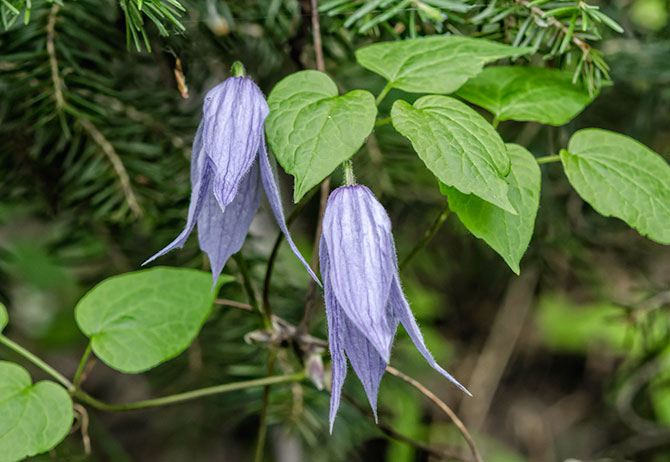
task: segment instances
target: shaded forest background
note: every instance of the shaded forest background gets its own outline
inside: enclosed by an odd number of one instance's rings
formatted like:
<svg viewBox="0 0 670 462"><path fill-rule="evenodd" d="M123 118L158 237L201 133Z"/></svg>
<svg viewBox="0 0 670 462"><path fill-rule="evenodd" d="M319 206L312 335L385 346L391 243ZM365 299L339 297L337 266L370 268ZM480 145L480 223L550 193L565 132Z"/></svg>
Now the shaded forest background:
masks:
<svg viewBox="0 0 670 462"><path fill-rule="evenodd" d="M152 21L127 36L126 13L134 8L131 1L76 0L59 5L34 0L29 24L13 23L0 37L0 297L10 310L9 334L71 376L87 342L73 320L73 307L84 292L105 277L133 270L181 230L188 204L190 146L206 91L227 77L230 64L239 59L266 94L286 74L314 66L307 2L273 0L184 2L183 30L167 21L164 36ZM647 241L620 221L600 217L572 191L558 165L543 165L543 189L535 233L518 278L487 245L470 235L453 215L402 274L405 290L436 359L472 390L475 399L464 397L422 362L403 331L394 350L393 365L422 381L456 410L473 434L487 461L621 460L663 462L670 458L670 248ZM670 2L663 0L621 0L598 3L626 32L607 31L593 43L610 66L612 84L603 86L596 101L571 123L559 128L505 121L499 129L505 141L526 145L536 156L556 154L573 132L583 127L601 127L633 136L670 161ZM81 433L76 431L57 449L33 460L92 461L248 461L254 447L262 390L248 390L165 408L121 414L90 413L91 456L85 454ZM344 402L332 436L327 433L328 394L306 383L275 387L270 409L270 444L267 461L431 461L420 449L388 437L354 406ZM256 318L233 308L218 305L195 343L184 354L148 373L126 377L99 363L87 374L85 388L93 395L116 403L265 375L265 350L242 339L257 327ZM368 184L389 211L401 259L418 242L445 205L434 180L405 141L383 126L353 160L360 183ZM320 14L327 70L344 92L358 87L379 91L385 82L355 64L353 50L373 41L407 35L407 14L401 11L386 24L360 34L356 25L343 27L348 15ZM441 412L404 383L389 375L381 384L380 408L383 424L415 439L455 450L460 458L469 457L458 433ZM273 310L292 323L300 321L308 278L288 248L282 248L273 280ZM244 251L259 285L277 232L266 206L253 224ZM315 196L305 206L291 228L305 255L311 254L319 201ZM181 251L167 255L160 264L208 268L194 238ZM454 19L443 22L471 34L506 41L505 35L485 25L462 25ZM355 402L366 404L361 384L351 379L345 389ZM224 286L221 298L246 301L240 284ZM325 339L325 321L321 307L312 333ZM439 33L438 24L420 21L419 33ZM288 210L292 178L281 175ZM498 21L512 30L519 27L513 18ZM0 357L16 359L3 349ZM232 262L226 272L238 274Z"/></svg>

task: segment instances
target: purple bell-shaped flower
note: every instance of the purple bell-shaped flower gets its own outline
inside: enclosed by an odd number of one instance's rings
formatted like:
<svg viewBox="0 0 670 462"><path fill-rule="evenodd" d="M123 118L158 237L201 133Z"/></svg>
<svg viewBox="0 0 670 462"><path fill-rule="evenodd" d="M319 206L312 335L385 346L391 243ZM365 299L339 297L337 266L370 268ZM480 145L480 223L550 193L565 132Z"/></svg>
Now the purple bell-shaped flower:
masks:
<svg viewBox="0 0 670 462"><path fill-rule="evenodd" d="M218 277L229 258L241 249L254 216L259 208L262 184L275 217L291 248L313 278L318 279L293 242L286 225L275 170L270 161L265 144L264 123L269 111L264 95L250 78L234 76L229 78L209 91L203 104L203 117L194 139L191 163L191 183L192 189L186 227L177 238L145 262L146 264L176 248L182 248L197 222L200 248L209 256L214 282Z"/></svg>
<svg viewBox="0 0 670 462"><path fill-rule="evenodd" d="M342 186L332 192L327 203L323 224L323 232L320 243L320 262L325 294L325 300L329 333L329 344L333 367L332 387L330 409L330 424L331 430L339 406L341 391L347 372L347 357L363 386L376 417L377 397L381 379L389 362L392 344L399 322L403 325L416 347L430 365L467 394L467 390L448 373L438 365L424 343L422 335L400 285L395 247L388 215L369 189L363 185Z"/></svg>

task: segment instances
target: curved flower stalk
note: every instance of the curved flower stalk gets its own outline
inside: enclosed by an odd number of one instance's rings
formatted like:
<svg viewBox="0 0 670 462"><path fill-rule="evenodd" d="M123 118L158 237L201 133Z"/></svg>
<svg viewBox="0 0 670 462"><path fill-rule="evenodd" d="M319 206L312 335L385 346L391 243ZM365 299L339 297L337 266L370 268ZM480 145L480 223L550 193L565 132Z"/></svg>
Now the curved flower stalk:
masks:
<svg viewBox="0 0 670 462"><path fill-rule="evenodd" d="M318 279L293 242L286 225L275 171L265 146L264 123L269 111L265 98L258 86L251 79L244 77L231 77L209 91L203 104L203 117L194 139L191 163L191 182L192 190L186 226L178 237L144 263L148 263L176 248L182 248L197 222L200 248L208 254L215 283L229 258L241 249L252 221L259 207L262 185L280 229L284 233L291 248L313 278Z"/></svg>
<svg viewBox="0 0 670 462"><path fill-rule="evenodd" d="M396 253L388 215L369 189L363 185L342 186L331 193L327 203L320 246L320 263L325 292L325 298L333 372L330 412L330 424L331 432L339 404L341 391L347 372L347 357L363 385L370 404L376 417L377 399L380 382L390 358L392 343L399 324L403 325L416 347L430 365L466 393L471 394L448 373L438 365L424 343L422 335L400 285Z"/></svg>

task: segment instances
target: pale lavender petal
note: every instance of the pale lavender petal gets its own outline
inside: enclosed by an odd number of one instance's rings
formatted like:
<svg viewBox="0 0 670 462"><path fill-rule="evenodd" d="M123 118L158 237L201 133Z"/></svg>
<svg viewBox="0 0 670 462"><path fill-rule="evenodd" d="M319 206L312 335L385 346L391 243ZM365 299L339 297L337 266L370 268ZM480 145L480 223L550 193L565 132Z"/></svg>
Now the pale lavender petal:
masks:
<svg viewBox="0 0 670 462"><path fill-rule="evenodd" d="M297 256L312 278L321 286L321 283L307 262L302 255L292 239L285 221L278 184L276 173L270 163L269 157L265 145L265 137L263 133L260 147L259 158L261 179L270 205L279 227L285 236L287 241L293 252Z"/></svg>
<svg viewBox="0 0 670 462"><path fill-rule="evenodd" d="M328 252L323 240L321 240L320 249L320 264L324 287L324 295L328 327L329 347L332 363L332 380L329 421L330 431L332 433L334 423L340 403L341 392L347 373L347 364L342 341L343 331L344 327L343 324L345 316L340 307L334 294L329 279L328 281L329 265Z"/></svg>
<svg viewBox="0 0 670 462"><path fill-rule="evenodd" d="M384 209L367 187L360 185L339 187L329 197L324 218L322 239L326 242L329 252L331 263L329 276L338 301L347 316L353 323L368 339L386 362L389 362L391 342L395 332L386 311L396 258L391 233L391 223Z"/></svg>
<svg viewBox="0 0 670 462"><path fill-rule="evenodd" d="M453 383L465 393L472 396L470 392L463 386L452 376L441 367L437 363L426 347L422 334L409 305L403 293L397 273L393 281L390 292L389 301L394 313L409 335L416 347L429 364L432 367Z"/></svg>
<svg viewBox="0 0 670 462"><path fill-rule="evenodd" d="M362 334L346 315L343 318L344 332L344 348L347 356L352 365L353 369L363 385L376 421L378 420L377 413L377 400L380 383L385 371L387 364L364 334Z"/></svg>
<svg viewBox="0 0 670 462"><path fill-rule="evenodd" d="M185 229L180 234L177 238L160 251L143 263L145 265L150 262L176 248L182 248L193 229L208 194L211 194L210 189L212 177L212 171L207 156L204 151L202 137L203 139L203 124L201 123L198 128L193 142L190 175L192 190Z"/></svg>
<svg viewBox="0 0 670 462"><path fill-rule="evenodd" d="M237 195L223 212L213 194L208 194L205 199L202 212L197 220L200 247L209 257L214 284L215 284L228 259L242 248L251 223L259 207L261 187L258 164L254 163L240 184Z"/></svg>
<svg viewBox="0 0 670 462"><path fill-rule="evenodd" d="M214 167L213 192L222 210L232 202L236 195L240 184L256 158L264 128L264 121L270 111L261 91L251 79L243 77L231 77L209 91L205 98L203 109L203 140L206 152Z"/></svg>

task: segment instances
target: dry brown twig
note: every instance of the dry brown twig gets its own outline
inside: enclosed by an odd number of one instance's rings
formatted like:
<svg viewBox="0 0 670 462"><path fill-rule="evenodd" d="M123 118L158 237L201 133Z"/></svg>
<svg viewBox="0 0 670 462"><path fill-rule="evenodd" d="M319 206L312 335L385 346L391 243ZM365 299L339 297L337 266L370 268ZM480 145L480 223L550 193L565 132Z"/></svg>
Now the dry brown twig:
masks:
<svg viewBox="0 0 670 462"><path fill-rule="evenodd" d="M391 366L387 366L386 371L415 387L420 392L438 406L441 410L447 414L462 434L466 441L471 451L476 462L482 462L481 456L469 432L463 423L451 408L420 382Z"/></svg>

